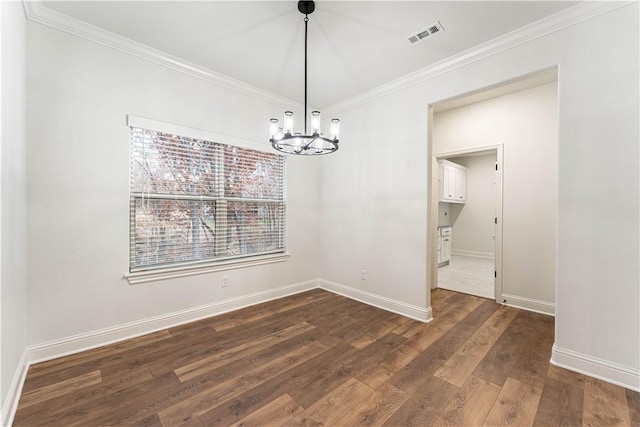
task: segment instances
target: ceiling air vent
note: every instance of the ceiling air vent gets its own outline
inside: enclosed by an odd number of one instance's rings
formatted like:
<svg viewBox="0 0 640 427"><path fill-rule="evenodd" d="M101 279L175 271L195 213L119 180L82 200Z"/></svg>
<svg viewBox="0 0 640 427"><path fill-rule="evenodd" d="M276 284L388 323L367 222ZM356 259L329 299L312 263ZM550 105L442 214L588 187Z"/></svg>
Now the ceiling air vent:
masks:
<svg viewBox="0 0 640 427"><path fill-rule="evenodd" d="M408 37L408 41L412 44L417 43L417 42L426 38L436 33L444 31L443 27L438 20L436 23L431 25L419 32Z"/></svg>

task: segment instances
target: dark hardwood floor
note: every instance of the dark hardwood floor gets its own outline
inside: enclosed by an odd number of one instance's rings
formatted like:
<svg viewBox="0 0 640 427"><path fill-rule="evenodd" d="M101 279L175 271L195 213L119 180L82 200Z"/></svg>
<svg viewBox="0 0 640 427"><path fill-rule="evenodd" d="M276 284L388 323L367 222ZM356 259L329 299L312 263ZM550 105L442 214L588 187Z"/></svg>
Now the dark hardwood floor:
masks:
<svg viewBox="0 0 640 427"><path fill-rule="evenodd" d="M640 394L608 383L549 365L554 327L554 318L499 305L489 300L439 289L431 293L435 320L427 325L320 290L315 290L33 366L29 369L14 426L229 426L347 426L366 425L405 426L496 426L500 425L573 426L640 426Z"/></svg>

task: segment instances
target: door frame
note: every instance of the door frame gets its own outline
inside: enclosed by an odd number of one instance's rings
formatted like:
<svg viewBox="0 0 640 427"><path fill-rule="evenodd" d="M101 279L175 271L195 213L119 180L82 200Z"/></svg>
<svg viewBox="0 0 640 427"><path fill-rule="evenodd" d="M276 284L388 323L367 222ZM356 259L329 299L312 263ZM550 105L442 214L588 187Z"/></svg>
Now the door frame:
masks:
<svg viewBox="0 0 640 427"><path fill-rule="evenodd" d="M430 179L429 206L430 215L428 239L428 246L431 250L428 265L432 266L432 274L429 275L430 283L429 289L437 288L437 239L439 191L438 178L438 160L460 157L481 152L495 151L497 168L496 175L496 189L495 212L496 221L495 238L495 277L494 296L497 303L503 304L503 285L502 281L503 259L503 173L504 169L503 144L495 144L497 145L475 147L454 151L433 153L431 160L432 171Z"/></svg>

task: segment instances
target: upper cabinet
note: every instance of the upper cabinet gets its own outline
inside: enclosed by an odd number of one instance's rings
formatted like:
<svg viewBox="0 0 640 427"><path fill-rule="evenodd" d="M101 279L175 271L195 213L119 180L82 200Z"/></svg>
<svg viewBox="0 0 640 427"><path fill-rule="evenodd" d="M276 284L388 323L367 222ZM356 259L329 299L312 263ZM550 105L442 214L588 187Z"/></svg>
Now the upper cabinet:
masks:
<svg viewBox="0 0 640 427"><path fill-rule="evenodd" d="M439 201L451 203L466 203L466 167L447 160L439 160L439 182L440 196Z"/></svg>

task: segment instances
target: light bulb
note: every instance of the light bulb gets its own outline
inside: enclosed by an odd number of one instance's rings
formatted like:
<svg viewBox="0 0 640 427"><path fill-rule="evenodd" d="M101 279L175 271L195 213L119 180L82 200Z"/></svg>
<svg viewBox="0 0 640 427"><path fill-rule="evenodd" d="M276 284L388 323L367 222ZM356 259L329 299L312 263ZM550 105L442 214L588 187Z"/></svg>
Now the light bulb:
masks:
<svg viewBox="0 0 640 427"><path fill-rule="evenodd" d="M338 119L332 119L331 122L331 139L335 141L339 141L340 127L340 120Z"/></svg>
<svg viewBox="0 0 640 427"><path fill-rule="evenodd" d="M321 117L321 113L318 111L313 111L311 114L311 132L313 135L317 135L320 133Z"/></svg>
<svg viewBox="0 0 640 427"><path fill-rule="evenodd" d="M278 119L273 118L271 119L270 120L270 139L274 140L278 133Z"/></svg>
<svg viewBox="0 0 640 427"><path fill-rule="evenodd" d="M289 135L293 133L293 112L289 111L285 111L284 116L284 124L283 122L284 131L285 135Z"/></svg>

